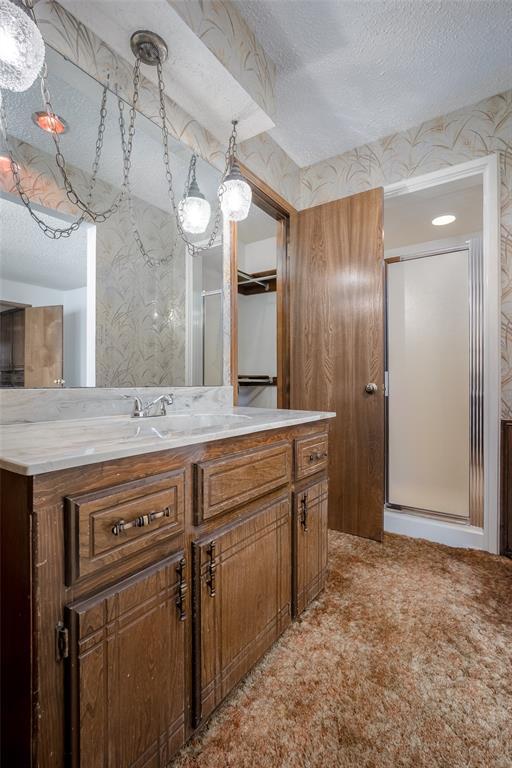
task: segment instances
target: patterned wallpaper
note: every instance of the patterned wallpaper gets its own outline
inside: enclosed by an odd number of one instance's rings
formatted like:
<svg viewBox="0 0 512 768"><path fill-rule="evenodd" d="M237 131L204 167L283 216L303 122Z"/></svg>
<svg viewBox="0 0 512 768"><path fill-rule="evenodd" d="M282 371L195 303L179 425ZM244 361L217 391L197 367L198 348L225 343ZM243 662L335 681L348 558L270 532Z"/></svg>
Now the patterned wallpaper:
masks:
<svg viewBox="0 0 512 768"><path fill-rule="evenodd" d="M185 250L181 240L177 241L175 252L170 262L151 268L146 266L133 239L126 206L122 206L116 214L96 228L96 385L102 387L151 386L170 384L185 385L185 344L186 322L185 297ZM76 216L76 210L66 201L53 159L28 144L11 139L21 171L22 181L31 201L47 208ZM134 197L135 218L145 247L156 261L164 258L175 241L175 222L168 214ZM97 181L93 200L97 208L107 207L116 195L116 189ZM73 182L83 194L87 184L87 175L75 168L67 167ZM0 171L0 190L16 195L10 171ZM27 212L27 227L37 227Z"/></svg>
<svg viewBox="0 0 512 768"><path fill-rule="evenodd" d="M197 36L219 60L265 112L272 118L275 113L275 89L276 67L266 54L247 24L234 5L223 0L167 0Z"/></svg>
<svg viewBox="0 0 512 768"><path fill-rule="evenodd" d="M502 368L502 418L512 418L512 90L424 123L416 128L401 132L301 170L300 177L300 207L305 208L378 186L385 185L493 153L498 153L500 157L501 185L501 256L502 278L501 332Z"/></svg>

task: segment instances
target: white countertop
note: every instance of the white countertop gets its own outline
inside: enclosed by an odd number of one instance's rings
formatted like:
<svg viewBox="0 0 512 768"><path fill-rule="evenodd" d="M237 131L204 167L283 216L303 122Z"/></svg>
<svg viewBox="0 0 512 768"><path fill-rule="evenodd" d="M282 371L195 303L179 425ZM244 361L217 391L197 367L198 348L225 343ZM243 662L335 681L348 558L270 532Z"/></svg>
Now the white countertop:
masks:
<svg viewBox="0 0 512 768"><path fill-rule="evenodd" d="M232 407L200 411L170 411L168 415L138 419L124 415L5 425L0 427L0 468L24 475L34 475L126 457L161 451L279 428L334 418L336 413Z"/></svg>

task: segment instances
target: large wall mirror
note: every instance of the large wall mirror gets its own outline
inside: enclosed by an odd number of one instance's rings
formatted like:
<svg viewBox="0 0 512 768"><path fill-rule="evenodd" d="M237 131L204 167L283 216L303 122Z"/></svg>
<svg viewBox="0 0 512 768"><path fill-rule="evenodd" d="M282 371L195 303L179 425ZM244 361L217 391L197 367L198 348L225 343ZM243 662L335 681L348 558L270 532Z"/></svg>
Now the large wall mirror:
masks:
<svg viewBox="0 0 512 768"><path fill-rule="evenodd" d="M212 385L223 384L223 259L222 226L211 248L191 257L177 230L175 216L170 212L168 186L164 175L160 127L141 113L137 113L129 183L133 197L133 216L126 202L105 223L85 223L68 238L49 239L23 205L14 187L10 164L2 152L0 159L0 374L2 387L108 387ZM23 184L38 214L53 226L66 227L74 218L56 166L53 138L34 122L34 114L43 109L38 79L29 91L22 93L4 92L9 135ZM86 199L94 160L103 86L47 46L49 82L55 112L62 118L66 129L60 140L70 176ZM95 207L108 207L121 188L123 160L121 145L118 101L113 89L108 92L103 147L93 197ZM186 185L192 150L169 137L170 161L177 198ZM220 172L198 157L196 174L202 191L214 211ZM144 256L134 236L134 222L144 247ZM124 105L125 121L129 119L129 105ZM198 242L208 235L188 236Z"/></svg>

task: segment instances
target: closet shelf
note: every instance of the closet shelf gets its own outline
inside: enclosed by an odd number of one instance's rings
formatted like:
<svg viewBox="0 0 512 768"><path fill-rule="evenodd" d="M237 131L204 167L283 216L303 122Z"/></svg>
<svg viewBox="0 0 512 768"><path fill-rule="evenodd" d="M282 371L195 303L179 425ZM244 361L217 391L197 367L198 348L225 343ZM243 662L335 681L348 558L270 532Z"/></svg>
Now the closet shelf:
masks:
<svg viewBox="0 0 512 768"><path fill-rule="evenodd" d="M245 295L250 295L271 292L276 292L277 275L275 270L269 270L260 272L250 273L238 270L238 293Z"/></svg>

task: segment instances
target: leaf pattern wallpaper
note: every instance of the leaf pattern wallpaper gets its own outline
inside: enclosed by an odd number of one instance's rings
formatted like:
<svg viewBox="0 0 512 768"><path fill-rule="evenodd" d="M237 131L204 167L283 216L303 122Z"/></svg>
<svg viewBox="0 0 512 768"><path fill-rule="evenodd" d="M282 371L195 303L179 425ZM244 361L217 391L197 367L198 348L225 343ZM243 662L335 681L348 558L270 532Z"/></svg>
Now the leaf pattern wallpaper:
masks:
<svg viewBox="0 0 512 768"><path fill-rule="evenodd" d="M512 418L512 90L470 106L424 123L416 128L397 133L301 170L300 208L305 208L379 186L385 185L497 152L500 160L501 294L502 418Z"/></svg>

